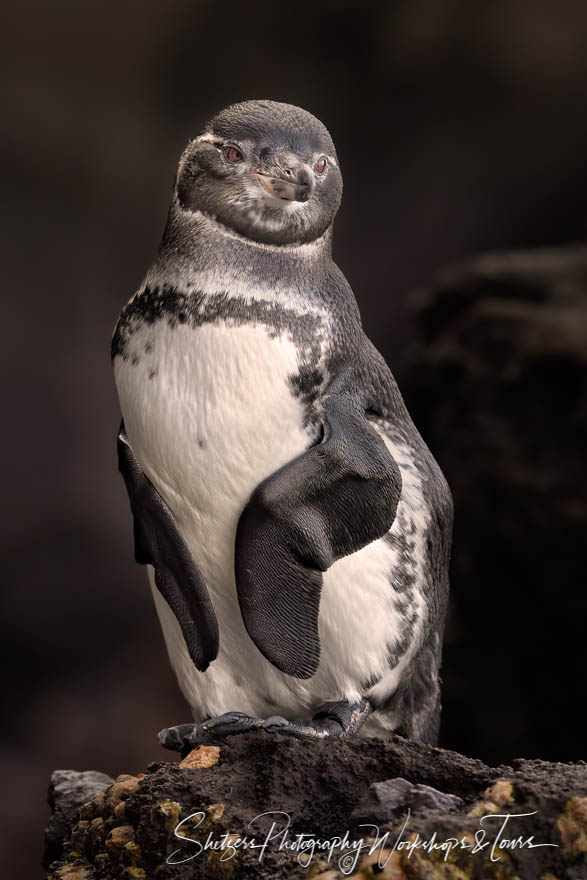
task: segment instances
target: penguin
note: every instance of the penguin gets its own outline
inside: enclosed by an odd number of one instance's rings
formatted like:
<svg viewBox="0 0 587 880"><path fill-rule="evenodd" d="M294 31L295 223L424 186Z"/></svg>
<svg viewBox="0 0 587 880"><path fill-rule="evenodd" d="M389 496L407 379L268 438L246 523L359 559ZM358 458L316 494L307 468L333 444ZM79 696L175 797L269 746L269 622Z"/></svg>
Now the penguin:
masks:
<svg viewBox="0 0 587 880"><path fill-rule="evenodd" d="M112 362L123 419L118 438L118 457L134 520L135 557L147 570L170 661L195 720L168 727L158 735L162 746L185 753L195 746L250 729L299 738L400 735L435 745L440 719L440 667L447 600L452 518L451 494L441 470L413 424L389 367L364 332L353 291L332 258L333 222L341 202L342 179L335 147L327 128L310 112L284 103L260 100L235 104L220 112L188 145L179 161L167 223L155 262L120 315L112 340Z"/></svg>

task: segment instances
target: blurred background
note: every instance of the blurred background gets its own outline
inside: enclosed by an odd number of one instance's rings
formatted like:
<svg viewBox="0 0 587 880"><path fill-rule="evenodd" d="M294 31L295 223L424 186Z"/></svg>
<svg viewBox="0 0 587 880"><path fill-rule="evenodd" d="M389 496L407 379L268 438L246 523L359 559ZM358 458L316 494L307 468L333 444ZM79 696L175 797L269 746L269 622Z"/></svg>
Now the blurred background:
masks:
<svg viewBox="0 0 587 880"><path fill-rule="evenodd" d="M584 748L585 494L587 257L580 245L587 231L587 6L580 0L410 0L273 4L178 0L105 3L20 3L6 6L1 57L5 98L2 114L3 362L1 663L5 703L0 764L8 792L1 804L2 877L39 878L48 779L54 767L133 773L162 758L155 732L189 716L170 670L144 571L133 563L129 505L116 467L115 438L120 417L108 354L115 319L153 258L164 224L176 163L185 144L217 110L234 101L264 97L302 105L327 123L338 149L346 189L335 233L335 257L356 292L367 331L395 373L411 411L453 488L456 509L450 614L446 635L442 745L497 764L521 756L563 761L587 758Z"/></svg>

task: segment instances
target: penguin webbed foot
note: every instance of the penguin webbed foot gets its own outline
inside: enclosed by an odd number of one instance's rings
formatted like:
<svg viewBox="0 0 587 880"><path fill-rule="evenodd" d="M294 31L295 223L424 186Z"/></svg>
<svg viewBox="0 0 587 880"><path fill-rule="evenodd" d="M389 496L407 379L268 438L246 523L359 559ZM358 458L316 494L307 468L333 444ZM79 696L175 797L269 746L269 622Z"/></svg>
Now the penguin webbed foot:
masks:
<svg viewBox="0 0 587 880"><path fill-rule="evenodd" d="M183 758L197 746L213 743L226 737L255 730L289 736L298 739L323 739L333 737L348 737L357 732L373 709L367 699L353 703L345 700L336 702L321 710L311 720L299 720L289 721L281 716L271 716L265 719L256 718L240 712L231 712L209 719L201 724L187 723L164 729L159 734L159 742L163 748L180 752Z"/></svg>
<svg viewBox="0 0 587 880"><path fill-rule="evenodd" d="M240 712L230 712L212 718L200 724L188 723L175 726L162 730L158 736L160 744L163 748L180 752L183 758L197 746L215 742L228 736L260 728L264 721Z"/></svg>
<svg viewBox="0 0 587 880"><path fill-rule="evenodd" d="M298 739L324 739L334 737L349 737L357 732L371 713L372 708L368 700L364 699L353 703L346 700L336 702L316 713L311 720L300 720L290 721L280 716L272 716L263 722L263 730Z"/></svg>

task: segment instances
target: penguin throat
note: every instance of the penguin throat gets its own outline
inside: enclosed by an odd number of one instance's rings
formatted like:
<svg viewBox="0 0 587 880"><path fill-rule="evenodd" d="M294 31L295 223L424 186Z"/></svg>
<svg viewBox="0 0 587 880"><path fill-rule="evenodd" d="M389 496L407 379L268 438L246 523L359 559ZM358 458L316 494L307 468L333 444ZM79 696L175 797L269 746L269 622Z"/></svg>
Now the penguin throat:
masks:
<svg viewBox="0 0 587 880"><path fill-rule="evenodd" d="M215 216L200 209L195 209L189 213L199 234L203 232L219 235L237 242L254 250L269 253L298 255L303 259L320 257L330 259L332 246L332 223L322 235L310 242L289 243L284 245L263 243L247 237L237 232L226 225ZM186 211L180 207L176 196L175 207L185 219Z"/></svg>

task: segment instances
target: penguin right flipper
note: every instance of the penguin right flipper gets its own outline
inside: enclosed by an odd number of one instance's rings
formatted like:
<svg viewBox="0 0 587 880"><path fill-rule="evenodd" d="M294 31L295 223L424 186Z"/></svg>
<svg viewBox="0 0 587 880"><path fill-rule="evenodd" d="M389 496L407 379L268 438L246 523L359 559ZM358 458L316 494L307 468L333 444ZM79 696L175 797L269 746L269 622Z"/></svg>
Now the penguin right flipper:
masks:
<svg viewBox="0 0 587 880"><path fill-rule="evenodd" d="M197 568L190 551L178 530L171 511L139 466L122 423L117 442L119 469L125 482L134 519L135 557L137 563L154 565L156 584L179 623L191 658L196 668L203 672L218 654L219 642L217 619L205 584Z"/></svg>
<svg viewBox="0 0 587 880"><path fill-rule="evenodd" d="M365 405L357 394L332 393L321 400L324 439L273 474L257 487L240 517L236 536L235 563L237 590L242 616L248 633L263 655L281 671L299 678L310 678L318 668L320 653L318 618L322 575L337 559L354 552L386 534L393 524L401 488L401 472L384 443L367 418Z"/></svg>

